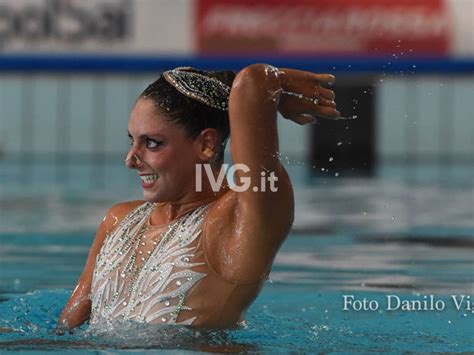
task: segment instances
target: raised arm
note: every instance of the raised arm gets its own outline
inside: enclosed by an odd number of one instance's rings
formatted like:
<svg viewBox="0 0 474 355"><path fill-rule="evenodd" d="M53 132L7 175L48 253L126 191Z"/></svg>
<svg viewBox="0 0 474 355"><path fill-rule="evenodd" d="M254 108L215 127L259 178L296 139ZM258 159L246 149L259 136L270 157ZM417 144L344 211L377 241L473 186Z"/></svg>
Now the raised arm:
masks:
<svg viewBox="0 0 474 355"><path fill-rule="evenodd" d="M318 74L290 69L278 69L265 64L254 64L242 70L237 76L234 81L229 100L229 112L231 131L231 156L234 164L243 163L251 170L246 174L239 172L239 175L249 177L252 182L260 183L263 170L268 174L273 171L279 177L285 178L278 157L279 153L277 124L276 120L278 110L286 118L301 124L314 122L317 116L329 118L338 118L340 114L335 107L333 91L323 87L322 84L331 84L334 80L334 76L326 74ZM278 198L279 194L268 190L263 193L256 193L251 189L242 193L239 197L247 200L264 210L273 205L273 197Z"/></svg>
<svg viewBox="0 0 474 355"><path fill-rule="evenodd" d="M243 69L235 78L229 98L229 116L231 132L231 154L233 164L244 164L249 171L236 170L236 185L242 185L246 180L251 182L250 188L236 193L236 203L233 223L231 227L230 238L221 238L222 248L228 252L218 253L213 259L219 260L219 255L226 255L217 266L221 273L231 279L255 279L257 275L267 272L279 247L289 231L293 220L294 206L292 187L288 175L279 160L279 150L277 126L277 113L281 112L284 117L300 124L314 122L317 116L329 118L338 118L341 114L335 109L334 92L322 86L333 82L335 77L325 74L317 74L289 69L279 69L263 64L256 64ZM272 174L277 180L272 191L269 181L264 191L262 191L262 178L271 178Z"/></svg>

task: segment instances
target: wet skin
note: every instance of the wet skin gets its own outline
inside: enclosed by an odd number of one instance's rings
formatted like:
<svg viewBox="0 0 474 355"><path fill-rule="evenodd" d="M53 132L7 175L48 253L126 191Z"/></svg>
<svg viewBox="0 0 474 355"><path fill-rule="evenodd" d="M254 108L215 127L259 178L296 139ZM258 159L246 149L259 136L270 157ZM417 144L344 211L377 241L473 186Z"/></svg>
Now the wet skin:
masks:
<svg viewBox="0 0 474 355"><path fill-rule="evenodd" d="M225 279L244 282L261 281L270 268L276 253L289 232L293 220L294 204L291 182L278 158L277 112L299 124L313 123L319 117L337 119L341 114L336 110L333 91L321 85L333 83L334 77L327 74L317 74L289 69L277 69L263 64L254 64L240 71L234 81L229 99L229 116L231 132L231 155L233 164L244 164L249 168L248 172L237 171L237 184L240 178L249 178L253 186L259 185L262 171L273 172L278 179L275 184L277 191L256 192L251 189L240 192L233 191L225 185L217 192L212 191L209 181L203 177L203 188L201 192L196 192L195 179L196 164L211 163L216 177L222 162L214 162L218 149L219 139L215 129L204 129L197 138L188 138L183 128L172 123L166 119L166 113L158 111L150 100L140 98L131 112L128 128L131 147L126 159L127 167L136 170L139 175L149 175L143 185L144 200L159 203L151 215L151 224L169 223L205 202L213 201L203 226L209 261L214 269ZM140 205L144 201L132 201L113 206L108 212L98 230L82 275L58 321L58 327L71 329L81 324L89 318L91 310L89 295L95 260L106 236L131 210ZM244 313L244 309L236 311Z"/></svg>

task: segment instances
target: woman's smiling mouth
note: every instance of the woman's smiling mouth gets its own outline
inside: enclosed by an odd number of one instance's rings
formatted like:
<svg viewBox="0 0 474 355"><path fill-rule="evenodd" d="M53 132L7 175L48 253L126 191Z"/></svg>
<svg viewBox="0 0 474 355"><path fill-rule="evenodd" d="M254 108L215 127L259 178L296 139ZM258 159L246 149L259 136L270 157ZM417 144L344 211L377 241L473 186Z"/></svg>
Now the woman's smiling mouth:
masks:
<svg viewBox="0 0 474 355"><path fill-rule="evenodd" d="M158 175L154 174L143 174L145 175L140 175L142 188L143 187L145 188L149 188L152 187L159 177Z"/></svg>

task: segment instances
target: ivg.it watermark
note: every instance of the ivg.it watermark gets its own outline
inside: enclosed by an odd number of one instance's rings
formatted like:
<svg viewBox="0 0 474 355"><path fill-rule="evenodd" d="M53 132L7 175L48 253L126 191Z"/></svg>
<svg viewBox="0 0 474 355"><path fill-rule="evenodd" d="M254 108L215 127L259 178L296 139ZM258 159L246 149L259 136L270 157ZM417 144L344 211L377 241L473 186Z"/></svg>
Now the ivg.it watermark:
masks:
<svg viewBox="0 0 474 355"><path fill-rule="evenodd" d="M210 164L196 164L196 192L202 192L203 170L209 181L212 191L218 192L223 183L225 178L229 187L236 192L242 192L247 191L250 189L255 192L264 192L268 191L275 192L279 190L275 185L278 179L274 172L261 171L259 180L257 185L252 185L251 177L240 177L240 184L236 185L234 182L234 176L237 171L241 171L245 173L250 172L250 168L245 164L222 164L216 179L215 177Z"/></svg>

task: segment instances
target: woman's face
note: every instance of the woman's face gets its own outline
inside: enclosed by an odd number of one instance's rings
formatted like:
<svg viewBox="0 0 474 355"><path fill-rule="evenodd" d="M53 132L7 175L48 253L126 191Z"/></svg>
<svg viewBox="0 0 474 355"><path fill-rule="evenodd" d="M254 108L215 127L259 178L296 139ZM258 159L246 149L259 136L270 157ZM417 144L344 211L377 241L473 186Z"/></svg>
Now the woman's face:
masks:
<svg viewBox="0 0 474 355"><path fill-rule="evenodd" d="M182 200L186 200L186 196L195 192L195 164L202 162L199 158L199 148L197 140L187 137L183 128L167 120L155 107L152 101L145 99L139 99L131 114L128 125L128 131L131 142L131 147L127 155L126 166L137 171L140 176L145 200L151 202L178 202Z"/></svg>

